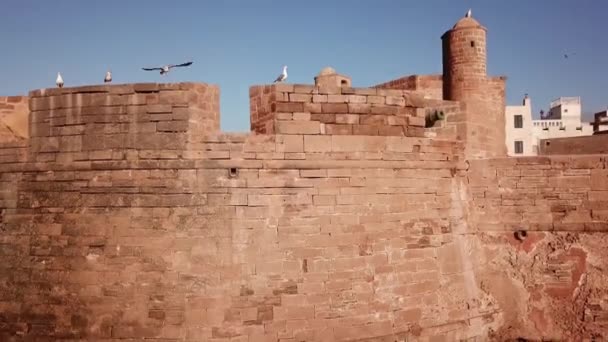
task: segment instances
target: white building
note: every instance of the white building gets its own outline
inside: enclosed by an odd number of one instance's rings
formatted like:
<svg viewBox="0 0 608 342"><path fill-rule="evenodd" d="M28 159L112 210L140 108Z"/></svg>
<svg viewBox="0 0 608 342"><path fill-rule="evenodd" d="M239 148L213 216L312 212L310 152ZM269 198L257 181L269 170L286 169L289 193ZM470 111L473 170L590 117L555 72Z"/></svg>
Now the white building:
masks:
<svg viewBox="0 0 608 342"><path fill-rule="evenodd" d="M508 155L535 155L536 153L533 148L533 126L531 102L530 98L526 95L523 100L522 105L516 106L506 106L506 143Z"/></svg>
<svg viewBox="0 0 608 342"><path fill-rule="evenodd" d="M582 114L580 97L561 97L551 102L549 112L538 120L532 119L532 111L530 98L526 95L523 100L523 104L519 106L506 106L506 143L509 156L528 156L537 154L539 141L543 139L583 136L593 134L593 127L590 123L582 122Z"/></svg>

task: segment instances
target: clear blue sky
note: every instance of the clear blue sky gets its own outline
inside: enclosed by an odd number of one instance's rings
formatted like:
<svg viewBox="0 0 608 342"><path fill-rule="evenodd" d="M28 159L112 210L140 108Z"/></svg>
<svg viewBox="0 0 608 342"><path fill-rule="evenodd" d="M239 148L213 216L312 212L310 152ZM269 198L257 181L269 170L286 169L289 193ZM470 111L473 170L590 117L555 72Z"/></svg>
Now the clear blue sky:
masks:
<svg viewBox="0 0 608 342"><path fill-rule="evenodd" d="M472 7L474 17L488 28L488 73L508 76L507 100L509 104L520 104L524 92L531 94L534 115L558 96L581 96L585 114L601 110L608 106L608 49L607 26L608 0L517 0L505 1L473 0L339 0L275 1L266 0L216 1L146 1L108 0L100 1L64 0L50 1L2 0L0 27L0 58L3 68L0 84L0 95L26 94L29 90L54 86L56 72L61 71L67 86L101 83L106 69L111 68L115 83L196 81L219 84L221 88L221 125L223 131L247 131L249 127L248 89L250 85L269 83L280 73L283 63L289 66L289 83L313 83L314 76L326 65L353 77L353 85L364 87L409 74L441 73L441 35ZM195 62L189 69L179 69L162 78L155 72L143 72L140 67L184 62L191 59ZM564 52L577 52L570 60L563 57Z"/></svg>

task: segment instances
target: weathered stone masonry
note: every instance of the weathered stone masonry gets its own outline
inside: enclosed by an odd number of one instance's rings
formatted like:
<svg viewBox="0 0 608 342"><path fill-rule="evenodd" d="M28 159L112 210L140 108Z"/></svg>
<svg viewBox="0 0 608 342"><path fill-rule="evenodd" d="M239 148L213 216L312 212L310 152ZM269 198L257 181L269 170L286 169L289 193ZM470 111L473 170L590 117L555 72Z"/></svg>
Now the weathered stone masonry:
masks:
<svg viewBox="0 0 608 342"><path fill-rule="evenodd" d="M5 196L3 259L9 267L6 273L8 332L57 338L170 338L196 340L234 339L271 340L298 338L308 340L406 335L412 328L416 334L443 334L442 320L434 311L458 298L449 294L462 284L463 273L447 262L456 251L452 238L452 222L462 220L460 210L450 210L456 173L463 168L459 143L404 136L365 136L314 134L240 135L175 133L175 141L184 134L186 145L150 152L148 145L136 145L164 132L139 133L157 114L158 104L111 105L91 110L104 129L92 130L88 114L80 116L82 134L74 135L83 142L93 130L98 144L77 144L71 137L66 146L76 147L60 149L64 137L41 136L56 143L38 143L46 148L31 148L27 163L3 165L3 180L20 180L16 199ZM59 107L46 118L59 133L73 124ZM122 126L123 111L138 111L137 122ZM121 87L129 98L128 86L105 86L109 94ZM145 96L153 103L164 90L154 91ZM99 95L79 93L85 103ZM450 334L468 334L456 325ZM52 103L63 94L56 93L45 100ZM121 127L132 130L126 134L115 131ZM77 93L77 88L60 90ZM101 148L110 150L100 156Z"/></svg>
<svg viewBox="0 0 608 342"><path fill-rule="evenodd" d="M485 30L472 18L462 19L445 37L477 37L477 44L455 39L447 57L443 76L406 77L371 88L352 88L348 77L324 71L313 85L263 85L250 88L252 134L219 133L219 88L209 84L134 84L38 90L29 93L29 138L0 142L0 339L8 341L140 340L175 341L502 341L514 338L576 340L607 337L606 250L607 162L605 156L568 156L504 158L504 131L504 78L485 77ZM443 111L446 118L425 129L425 114Z"/></svg>
<svg viewBox="0 0 608 342"><path fill-rule="evenodd" d="M28 137L28 98L24 96L0 96L0 140L5 142L18 140Z"/></svg>
<svg viewBox="0 0 608 342"><path fill-rule="evenodd" d="M608 327L606 275L608 217L606 211L608 200L608 161L605 155L506 158L471 161L467 177L473 211L469 223L476 245L477 275L481 289L493 296L505 314L501 338L520 336L532 339L579 340L605 340ZM523 229L527 234L522 237L513 233Z"/></svg>

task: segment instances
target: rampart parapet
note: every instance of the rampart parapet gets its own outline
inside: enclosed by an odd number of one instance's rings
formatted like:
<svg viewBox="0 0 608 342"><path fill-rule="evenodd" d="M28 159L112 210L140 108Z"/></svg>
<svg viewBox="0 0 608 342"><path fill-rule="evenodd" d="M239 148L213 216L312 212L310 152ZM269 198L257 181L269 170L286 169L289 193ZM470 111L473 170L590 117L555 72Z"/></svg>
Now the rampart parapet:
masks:
<svg viewBox="0 0 608 342"><path fill-rule="evenodd" d="M157 154L160 159L163 154L178 154L185 150L189 136L214 133L219 131L219 86L200 83L181 83L169 84L143 83L134 84L91 86L34 90L29 93L30 117L29 129L31 160L36 161L61 161L66 162L84 160L136 159L143 154Z"/></svg>

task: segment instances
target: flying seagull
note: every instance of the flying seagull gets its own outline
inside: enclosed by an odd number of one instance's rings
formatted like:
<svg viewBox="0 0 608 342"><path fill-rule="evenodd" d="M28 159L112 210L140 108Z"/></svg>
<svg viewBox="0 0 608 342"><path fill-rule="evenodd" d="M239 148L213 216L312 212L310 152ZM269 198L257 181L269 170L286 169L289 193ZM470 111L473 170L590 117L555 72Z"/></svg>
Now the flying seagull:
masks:
<svg viewBox="0 0 608 342"><path fill-rule="evenodd" d="M564 53L564 58L567 59L571 56L572 56L576 55L576 53L572 53L570 54L566 53L565 55Z"/></svg>
<svg viewBox="0 0 608 342"><path fill-rule="evenodd" d="M58 71L56 82L57 87L62 88L64 84L64 82L62 78L60 73Z"/></svg>
<svg viewBox="0 0 608 342"><path fill-rule="evenodd" d="M469 18L470 16L471 18L472 12L472 10L470 9L466 12L465 17Z"/></svg>
<svg viewBox="0 0 608 342"><path fill-rule="evenodd" d="M112 76L111 71L107 71L104 79L104 83L108 83L112 81Z"/></svg>
<svg viewBox="0 0 608 342"><path fill-rule="evenodd" d="M277 77L273 83L282 82L286 80L288 76L287 71L288 66L283 66L283 70L281 74Z"/></svg>
<svg viewBox="0 0 608 342"><path fill-rule="evenodd" d="M171 68L178 67L183 67L190 66L193 62L190 61L185 63L174 65L166 65L161 67L151 68L142 68L143 70L148 71L160 70L160 74L163 75L169 72Z"/></svg>

